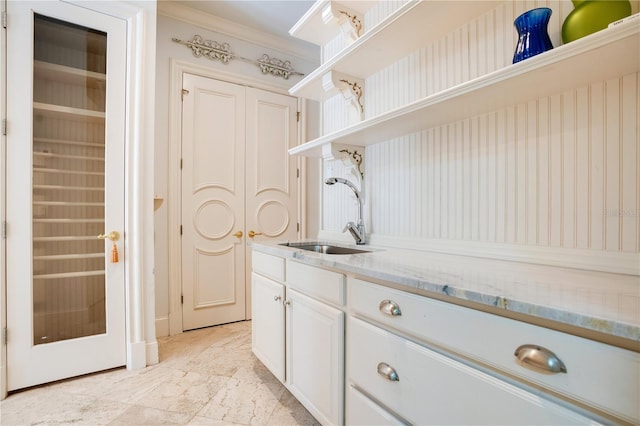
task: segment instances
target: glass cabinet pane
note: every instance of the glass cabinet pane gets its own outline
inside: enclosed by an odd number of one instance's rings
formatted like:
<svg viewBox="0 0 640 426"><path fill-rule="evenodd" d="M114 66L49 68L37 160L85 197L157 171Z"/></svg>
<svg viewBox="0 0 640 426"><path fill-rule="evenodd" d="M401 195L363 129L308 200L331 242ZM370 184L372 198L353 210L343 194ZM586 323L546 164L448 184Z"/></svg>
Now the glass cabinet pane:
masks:
<svg viewBox="0 0 640 426"><path fill-rule="evenodd" d="M105 115L107 34L94 30L36 14L34 25L33 139L32 201L33 205L33 285L34 345L98 334L106 333L105 302L105 243L96 236L104 232L105 202Z"/></svg>

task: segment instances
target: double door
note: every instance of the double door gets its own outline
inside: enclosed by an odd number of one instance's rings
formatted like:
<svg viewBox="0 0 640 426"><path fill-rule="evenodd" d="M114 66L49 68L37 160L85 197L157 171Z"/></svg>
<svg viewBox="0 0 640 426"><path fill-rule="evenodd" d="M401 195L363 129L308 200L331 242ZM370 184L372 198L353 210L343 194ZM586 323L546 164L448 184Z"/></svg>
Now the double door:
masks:
<svg viewBox="0 0 640 426"><path fill-rule="evenodd" d="M297 159L288 155L288 149L297 145L297 98L186 73L183 77L182 136L182 318L184 330L226 323L250 318L251 294L250 277L251 253L247 243L252 239L298 239L298 176Z"/></svg>

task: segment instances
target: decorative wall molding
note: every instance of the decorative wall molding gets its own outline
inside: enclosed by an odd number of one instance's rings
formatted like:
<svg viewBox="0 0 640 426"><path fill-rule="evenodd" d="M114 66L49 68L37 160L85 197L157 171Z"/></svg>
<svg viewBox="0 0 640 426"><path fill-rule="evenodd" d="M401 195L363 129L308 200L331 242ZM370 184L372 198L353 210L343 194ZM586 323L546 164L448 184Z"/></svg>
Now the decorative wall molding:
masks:
<svg viewBox="0 0 640 426"><path fill-rule="evenodd" d="M182 4L178 1L159 1L157 5L158 14L176 20L182 21L216 33L223 34L269 49L273 49L312 63L318 63L319 50L311 45L305 46L301 46L301 42L280 37L264 32L224 19L214 15L190 8Z"/></svg>
<svg viewBox="0 0 640 426"><path fill-rule="evenodd" d="M192 52L195 57L205 57L211 60L219 61L226 65L232 60L238 60L257 65L263 74L270 74L277 77L281 77L286 80L292 75L305 75L294 69L290 61L271 57L267 54L263 54L260 59L254 60L242 57L232 52L229 43L221 43L211 40L204 40L200 35L194 35L192 40L188 41L184 41L177 38L172 38L172 41L187 46Z"/></svg>

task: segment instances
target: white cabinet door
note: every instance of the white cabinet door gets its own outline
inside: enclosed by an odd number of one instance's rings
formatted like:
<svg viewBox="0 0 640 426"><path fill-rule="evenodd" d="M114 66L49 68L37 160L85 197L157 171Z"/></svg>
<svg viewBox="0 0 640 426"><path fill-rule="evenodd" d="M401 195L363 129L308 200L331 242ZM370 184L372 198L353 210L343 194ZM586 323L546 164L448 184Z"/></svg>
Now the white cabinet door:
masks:
<svg viewBox="0 0 640 426"><path fill-rule="evenodd" d="M253 272L252 277L252 288L253 292L252 305L253 316L252 325L252 350L255 355L280 381L284 382L285 378L285 318L283 306L285 291L284 285L266 278Z"/></svg>
<svg viewBox="0 0 640 426"><path fill-rule="evenodd" d="M323 424L343 424L344 388L344 313L288 288L286 304L287 331L286 336L287 358L287 380L289 391Z"/></svg>

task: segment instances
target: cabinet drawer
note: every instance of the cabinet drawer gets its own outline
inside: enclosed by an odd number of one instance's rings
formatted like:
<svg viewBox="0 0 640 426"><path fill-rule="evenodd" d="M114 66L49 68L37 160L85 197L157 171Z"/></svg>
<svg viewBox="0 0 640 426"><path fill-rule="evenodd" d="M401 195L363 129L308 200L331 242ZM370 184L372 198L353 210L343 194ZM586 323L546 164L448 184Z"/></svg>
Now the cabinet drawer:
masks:
<svg viewBox="0 0 640 426"><path fill-rule="evenodd" d="M334 272L310 266L293 261L287 259L287 286L306 294L333 304L339 306L344 306L345 302L344 275Z"/></svg>
<svg viewBox="0 0 640 426"><path fill-rule="evenodd" d="M351 316L348 321L347 366L348 380L362 389L382 404L413 424L587 424L588 419L552 401L541 398L480 371ZM382 363L388 364L390 371L381 371ZM397 381L390 380L391 372L397 374Z"/></svg>
<svg viewBox="0 0 640 426"><path fill-rule="evenodd" d="M252 271L279 282L285 282L285 259L253 250L252 253Z"/></svg>
<svg viewBox="0 0 640 426"><path fill-rule="evenodd" d="M374 426L381 425L402 425L404 424L370 399L357 390L352 386L347 386L346 399L346 412L345 425L351 425Z"/></svg>
<svg viewBox="0 0 640 426"><path fill-rule="evenodd" d="M640 421L638 402L640 398L640 354L608 345L553 330L412 294L356 279L350 279L348 287L350 309L352 313L366 317L424 341L432 343L514 375L532 383L557 392L633 423ZM567 373L553 374L532 368L518 362L513 352L522 344L534 344L550 350L566 365ZM381 312L380 303L384 300L393 301L399 308L400 316L389 316Z"/></svg>

